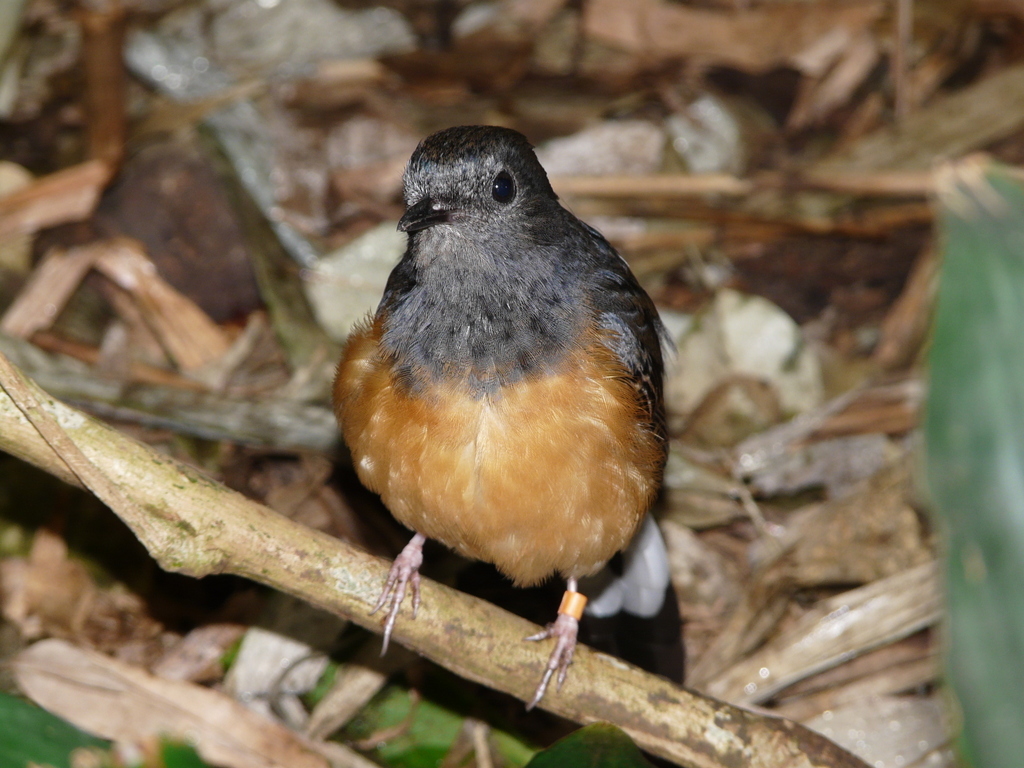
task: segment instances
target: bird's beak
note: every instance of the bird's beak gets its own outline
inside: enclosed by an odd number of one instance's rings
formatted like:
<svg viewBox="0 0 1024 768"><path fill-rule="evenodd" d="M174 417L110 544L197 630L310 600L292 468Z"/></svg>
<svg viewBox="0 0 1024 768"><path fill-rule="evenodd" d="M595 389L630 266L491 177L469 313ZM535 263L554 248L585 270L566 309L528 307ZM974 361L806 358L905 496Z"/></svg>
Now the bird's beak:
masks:
<svg viewBox="0 0 1024 768"><path fill-rule="evenodd" d="M450 210L440 203L436 203L428 196L423 198L407 209L398 224L398 230L404 232L413 232L428 228L438 224L444 223L450 220Z"/></svg>

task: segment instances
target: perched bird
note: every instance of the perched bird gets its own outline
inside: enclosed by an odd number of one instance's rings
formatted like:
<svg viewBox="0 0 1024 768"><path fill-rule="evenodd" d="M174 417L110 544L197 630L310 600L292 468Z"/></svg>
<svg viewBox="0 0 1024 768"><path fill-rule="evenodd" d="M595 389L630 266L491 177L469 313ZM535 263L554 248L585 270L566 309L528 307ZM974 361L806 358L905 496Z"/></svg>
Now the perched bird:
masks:
<svg viewBox="0 0 1024 768"><path fill-rule="evenodd" d="M578 580L594 573L633 539L660 486L666 454L662 385L662 327L654 305L620 256L598 232L563 208L525 136L513 130L485 125L445 129L421 141L404 172L406 212L397 226L409 235L407 251L391 274L375 316L352 332L340 361L334 388L335 412L360 478L415 535L393 564L374 612L386 606L385 647L408 587L412 590L413 617L419 604L419 571L425 539L434 539L467 557L490 562L519 586L533 585L556 573L568 581L556 620L531 640L554 638L555 645L530 707L540 701L555 670L561 685L571 661L586 598L578 591Z"/></svg>

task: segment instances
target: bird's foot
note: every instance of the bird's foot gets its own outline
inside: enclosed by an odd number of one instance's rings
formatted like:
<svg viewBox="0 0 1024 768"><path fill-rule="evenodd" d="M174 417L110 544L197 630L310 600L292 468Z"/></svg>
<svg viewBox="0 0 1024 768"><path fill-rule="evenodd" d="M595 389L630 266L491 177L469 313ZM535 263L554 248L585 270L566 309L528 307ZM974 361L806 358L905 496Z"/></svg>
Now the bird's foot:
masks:
<svg viewBox="0 0 1024 768"><path fill-rule="evenodd" d="M415 619L420 603L420 578L419 569L423 560L422 550L425 538L422 534L416 534L394 560L377 603L370 612L371 616L386 605L388 609L384 627L381 655L386 653L397 616L406 593L407 585L411 585L413 610L411 615Z"/></svg>
<svg viewBox="0 0 1024 768"><path fill-rule="evenodd" d="M558 689L560 689L567 675L573 656L577 642L578 622L577 618L561 612L554 622L548 625L545 630L525 639L529 641L537 641L549 638L556 638L556 644L550 656L543 676L532 699L527 706L527 710L531 710L543 698L553 673L558 669Z"/></svg>

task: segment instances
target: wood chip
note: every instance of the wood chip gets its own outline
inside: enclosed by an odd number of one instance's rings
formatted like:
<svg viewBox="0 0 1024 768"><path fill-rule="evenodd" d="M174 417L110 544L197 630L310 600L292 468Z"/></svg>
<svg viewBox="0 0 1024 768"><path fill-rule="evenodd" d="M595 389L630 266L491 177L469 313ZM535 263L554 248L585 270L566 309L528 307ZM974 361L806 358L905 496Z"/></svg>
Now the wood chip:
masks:
<svg viewBox="0 0 1024 768"><path fill-rule="evenodd" d="M98 202L100 194L111 177L111 169L107 162L100 160L92 160L40 178L23 188L0 199L0 239L17 234L33 233L45 228L65 223L84 220L92 214Z"/></svg>
<svg viewBox="0 0 1024 768"><path fill-rule="evenodd" d="M0 330L19 338L26 338L51 326L88 271L94 267L130 296L138 310L136 320L141 319L156 335L164 349L184 371L193 371L222 357L230 347L228 337L196 304L173 288L156 273L155 267L137 242L125 237L61 251L51 252L34 272L25 288L0 320Z"/></svg>
<svg viewBox="0 0 1024 768"><path fill-rule="evenodd" d="M0 320L0 330L11 336L26 339L36 332L49 328L54 323L73 293L77 290L82 280L94 264L99 252L94 246L86 246L65 251L56 249L49 252L35 269L21 292Z"/></svg>
<svg viewBox="0 0 1024 768"><path fill-rule="evenodd" d="M823 78L814 80L814 87L805 92L791 111L786 126L792 130L804 128L822 119L834 110L846 104L856 90L870 74L880 57L880 51L874 35L865 30L853 40L835 67Z"/></svg>
<svg viewBox="0 0 1024 768"><path fill-rule="evenodd" d="M909 365L915 361L923 346L931 323L932 311L937 290L939 264L934 248L926 247L919 256L913 267L901 294L889 310L880 328L880 338L873 354L873 360L884 370L895 370Z"/></svg>
<svg viewBox="0 0 1024 768"><path fill-rule="evenodd" d="M227 336L196 304L173 288L157 274L154 266L137 242L124 238L105 242L103 251L96 260L96 268L120 287L132 295L143 314L147 323L154 331L167 351L179 366L187 372L219 359L231 347Z"/></svg>

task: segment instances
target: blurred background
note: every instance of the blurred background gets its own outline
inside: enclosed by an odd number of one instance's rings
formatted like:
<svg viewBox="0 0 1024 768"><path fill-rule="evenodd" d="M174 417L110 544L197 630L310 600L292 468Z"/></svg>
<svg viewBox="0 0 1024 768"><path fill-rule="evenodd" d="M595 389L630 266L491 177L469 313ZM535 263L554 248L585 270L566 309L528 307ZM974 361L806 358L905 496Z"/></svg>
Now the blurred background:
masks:
<svg viewBox="0 0 1024 768"><path fill-rule="evenodd" d="M406 241L398 231L402 169L420 138L446 126L481 123L509 126L528 135L565 206L609 237L655 300L676 345L666 384L672 441L665 490L655 512L668 544L688 659L688 688L805 723L880 768L967 765L960 707L944 681L940 525L926 512L921 480L925 372L943 247L957 238L937 235L936 220L970 227L978 206L999 220L1003 257L1018 254L1018 180L1012 167L990 188L986 174L1024 161L1024 3L1014 0L392 0L378 4L355 0L0 0L0 351L54 395L298 521L391 558L407 534L357 481L338 438L328 395L339 348L353 324L373 310ZM231 697L288 732L347 745L346 759L395 766L520 765L573 727L396 649L378 662L374 635L233 576L195 580L163 573L103 504L6 455L0 467L0 658L14 659L40 639L56 637L135 666L153 683L146 702L111 710L109 729L124 764L158 760L157 736L174 733L174 718L157 728L142 713L165 695L155 681L174 680L223 698L189 698L191 708ZM0 741L26 738L25 759L69 766L69 753L109 761L110 744L68 731L27 706L23 670L2 678ZM982 394L946 405L972 424L971 403L995 408L992 425L1024 403L1014 389L1004 403ZM426 575L455 585L467 565L439 548L428 557ZM73 686L37 700L67 722L83 723ZM1003 315L984 321L1004 330L990 354L1014 356L1017 324ZM992 157L942 181L934 169L980 150ZM998 571L983 555L958 571L975 586ZM978 275L988 251L974 239L964 244L965 274ZM1017 694L1020 645L1007 642L1000 662ZM951 339L982 313L960 307L946 324ZM952 366L968 381L986 361L954 355ZM964 354L983 354L992 335L979 331ZM949 456L942 472L969 472L969 462ZM1000 726L1023 732L1012 708ZM1010 307L975 295L982 310ZM983 544L1002 540L995 522ZM244 755L223 765L260 765Z"/></svg>

